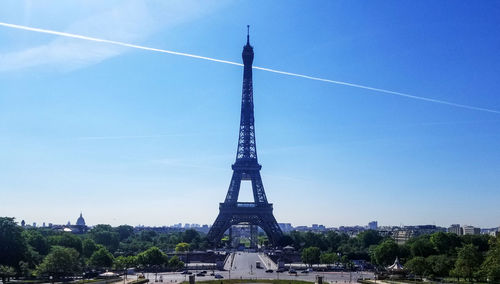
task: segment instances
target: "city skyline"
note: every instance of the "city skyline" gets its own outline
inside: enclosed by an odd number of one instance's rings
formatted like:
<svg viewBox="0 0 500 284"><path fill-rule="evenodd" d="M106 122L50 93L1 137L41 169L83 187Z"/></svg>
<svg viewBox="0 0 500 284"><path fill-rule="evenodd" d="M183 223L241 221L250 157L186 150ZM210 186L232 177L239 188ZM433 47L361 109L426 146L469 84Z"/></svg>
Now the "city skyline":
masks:
<svg viewBox="0 0 500 284"><path fill-rule="evenodd" d="M182 223L210 224L218 214L218 204L226 194L237 142L242 72L241 67L32 32L0 27L0 159L0 189L3 199L0 215L28 220L66 224L68 212L83 211L90 224L143 224L149 226ZM499 114L461 108L254 70L255 123L262 178L278 223L310 224L318 223L330 226L365 224L375 219L388 224L468 224L485 228L499 226L500 174L498 144L500 121ZM241 48L246 40L246 24L252 25L252 44L255 49L255 65L412 94L422 97L495 110L500 110L498 72L500 68L499 39L495 36L500 24L496 16L500 3L487 3L479 7L464 2L376 3L322 1L315 3L219 2L209 5L194 1L173 2L101 1L39 3L28 1L7 1L0 4L0 22L42 28L240 62ZM243 185L241 201L251 200L251 189Z"/></svg>
<svg viewBox="0 0 500 284"><path fill-rule="evenodd" d="M381 223L372 220L364 224L341 224L337 226L327 226L320 223L298 224L291 222L279 222L280 226L282 225L291 226L291 228L298 228L303 227L314 228L315 225L327 229L337 229L341 227L362 227L366 229L373 229L373 221L376 228L415 226L426 226L430 225L445 228L451 227L457 225L461 228L465 226L471 226L483 229L500 229L500 226L484 227L477 226L473 224L460 223L459 220L451 224L405 224L401 223L397 224L391 224ZM171 223L150 225L144 224L132 224L128 223L114 224L104 224L115 226L126 225L134 227L154 227L159 228L163 227L174 228L180 228L184 229L193 228L211 227L211 223L188 223L181 221ZM44 220L39 222L38 220L27 220L16 218L15 221L19 224L24 224L28 226L39 227L48 227L52 225L60 226L73 225L77 224L83 213L81 212L79 216L73 218L69 218L66 222L60 223ZM87 226L91 227L105 223L89 223L84 215L83 217ZM16 216L9 216L12 217Z"/></svg>

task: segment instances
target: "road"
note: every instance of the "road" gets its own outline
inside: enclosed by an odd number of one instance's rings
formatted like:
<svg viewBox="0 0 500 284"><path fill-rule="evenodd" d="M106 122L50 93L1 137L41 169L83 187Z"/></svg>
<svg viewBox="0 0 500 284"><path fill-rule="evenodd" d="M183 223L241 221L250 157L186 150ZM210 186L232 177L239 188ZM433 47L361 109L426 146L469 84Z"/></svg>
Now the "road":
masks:
<svg viewBox="0 0 500 284"><path fill-rule="evenodd" d="M216 274L221 274L226 279L280 279L301 280L313 282L315 281L317 275L321 275L326 283L355 283L358 278L373 278L373 274L368 272L312 272L307 274L298 272L297 276L291 275L287 272L281 273L277 273L274 271L271 273L266 273L265 271L269 265L258 253L240 252L235 252L229 259L226 264L225 271L215 271ZM167 273L158 273L158 281L161 277L164 283L176 283L188 280L188 277L178 272L171 272ZM207 276L196 276L196 281L211 280L215 280L214 276L208 276L213 271L208 271ZM150 282L155 282L155 275L151 273L145 276L150 279ZM256 261L260 261L264 268L258 269L255 267Z"/></svg>

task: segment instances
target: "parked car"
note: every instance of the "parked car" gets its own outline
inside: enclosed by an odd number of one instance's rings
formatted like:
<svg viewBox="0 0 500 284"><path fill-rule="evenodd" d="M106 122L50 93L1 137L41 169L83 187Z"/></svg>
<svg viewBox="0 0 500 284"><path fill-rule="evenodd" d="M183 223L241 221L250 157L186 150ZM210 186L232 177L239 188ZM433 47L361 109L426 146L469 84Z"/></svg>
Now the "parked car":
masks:
<svg viewBox="0 0 500 284"><path fill-rule="evenodd" d="M273 273L273 270L272 269L268 269L264 271L267 273Z"/></svg>
<svg viewBox="0 0 500 284"><path fill-rule="evenodd" d="M190 275L193 273L187 270L185 270L180 274L186 274Z"/></svg>
<svg viewBox="0 0 500 284"><path fill-rule="evenodd" d="M217 279L220 279L225 278L220 274L215 274L215 276L213 276Z"/></svg>
<svg viewBox="0 0 500 284"><path fill-rule="evenodd" d="M203 277L205 276L205 273L200 272L196 274L196 276Z"/></svg>
<svg viewBox="0 0 500 284"><path fill-rule="evenodd" d="M284 268L278 268L280 269L276 270L277 273L281 273L286 271L286 269Z"/></svg>
<svg viewBox="0 0 500 284"><path fill-rule="evenodd" d="M291 275L297 275L297 271L293 269L290 269L288 273Z"/></svg>

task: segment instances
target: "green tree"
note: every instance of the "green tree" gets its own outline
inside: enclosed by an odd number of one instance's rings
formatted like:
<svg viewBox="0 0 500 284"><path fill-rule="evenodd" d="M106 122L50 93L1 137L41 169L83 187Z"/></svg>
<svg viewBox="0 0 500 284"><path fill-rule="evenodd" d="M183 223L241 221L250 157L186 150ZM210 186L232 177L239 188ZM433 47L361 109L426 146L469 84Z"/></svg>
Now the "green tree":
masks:
<svg viewBox="0 0 500 284"><path fill-rule="evenodd" d="M96 252L99 248L99 246L95 243L93 239L88 238L82 241L82 255L86 258L90 258L94 252Z"/></svg>
<svg viewBox="0 0 500 284"><path fill-rule="evenodd" d="M460 237L455 234L451 233L437 232L430 236L430 241L433 246L433 247L438 254L445 255L450 255L454 253L455 252L455 248L461 246L461 242Z"/></svg>
<svg viewBox="0 0 500 284"><path fill-rule="evenodd" d="M119 235L120 242L128 238L133 235L134 231L134 229L132 226L126 225L121 225L116 228L116 231Z"/></svg>
<svg viewBox="0 0 500 284"><path fill-rule="evenodd" d="M118 256L118 257L114 259L113 266L114 270L124 271L125 273L125 278L126 280L128 275L126 272L127 269L133 267L137 265L137 257L135 256Z"/></svg>
<svg viewBox="0 0 500 284"><path fill-rule="evenodd" d="M304 240L304 234L300 232L296 231L292 231L289 236L293 241L293 245L295 249L300 249L304 248L305 244L306 244Z"/></svg>
<svg viewBox="0 0 500 284"><path fill-rule="evenodd" d="M353 269L354 265L354 263L346 256L348 255L343 255L340 259L340 261L346 268L350 270Z"/></svg>
<svg viewBox="0 0 500 284"><path fill-rule="evenodd" d="M429 266L425 258L420 256L416 256L411 259L405 263L405 267L414 274L418 276L422 277L426 276L429 272Z"/></svg>
<svg viewBox="0 0 500 284"><path fill-rule="evenodd" d="M158 248L154 246L141 253L137 256L138 263L143 265L144 266L162 266L166 264L167 264L168 259L167 255Z"/></svg>
<svg viewBox="0 0 500 284"><path fill-rule="evenodd" d="M168 262L168 268L175 271L183 268L185 264L181 261L180 260L178 256L172 256Z"/></svg>
<svg viewBox="0 0 500 284"><path fill-rule="evenodd" d="M101 248L94 252L90 258L89 260L89 264L94 267L98 268L102 268L106 269L107 268L111 268L113 265L114 258L112 254L104 247L101 247Z"/></svg>
<svg viewBox="0 0 500 284"><path fill-rule="evenodd" d="M267 236L263 235L259 235L258 238L258 244L261 246L267 246L269 244L269 240Z"/></svg>
<svg viewBox="0 0 500 284"><path fill-rule="evenodd" d="M367 248L371 246L371 245L375 245L379 244L382 239L382 236L377 232L379 231L371 230L367 230L358 234L356 238L359 240L360 244L363 248Z"/></svg>
<svg viewBox="0 0 500 284"><path fill-rule="evenodd" d="M460 250L459 248L457 259L455 263L455 267L452 271L453 276L462 277L472 282L472 279L478 271L482 261L482 257L481 254L475 246L471 244L465 244Z"/></svg>
<svg viewBox="0 0 500 284"><path fill-rule="evenodd" d="M114 268L117 270L125 270L125 269L133 267L137 265L137 257L135 256L118 256L114 261Z"/></svg>
<svg viewBox="0 0 500 284"><path fill-rule="evenodd" d="M139 239L144 242L148 242L153 243L158 236L158 233L154 231L141 231L139 234Z"/></svg>
<svg viewBox="0 0 500 284"><path fill-rule="evenodd" d="M50 247L50 246L46 237L41 234L38 230L32 229L30 230L24 230L23 232L23 236L25 239L28 245L29 245L41 255L47 255L49 251Z"/></svg>
<svg viewBox="0 0 500 284"><path fill-rule="evenodd" d="M1 282L5 284L10 278L15 276L16 275L16 271L14 267L5 265L0 265L0 276L2 280L3 281Z"/></svg>
<svg viewBox="0 0 500 284"><path fill-rule="evenodd" d="M118 233L109 225L98 224L89 231L89 236L98 244L105 246L109 251L114 252L119 247L120 241L120 237Z"/></svg>
<svg viewBox="0 0 500 284"><path fill-rule="evenodd" d="M496 241L492 241L492 245L491 249L487 252L486 257L481 267L481 271L487 278L491 282L495 283L500 282L500 237L496 237Z"/></svg>
<svg viewBox="0 0 500 284"><path fill-rule="evenodd" d="M32 246L28 245L28 247L27 252L26 252L24 261L28 263L28 267L30 268L34 268L39 264L42 262L44 256L43 256L35 250Z"/></svg>
<svg viewBox="0 0 500 284"><path fill-rule="evenodd" d="M74 235L70 233L63 233L59 235L50 236L48 239L49 244L52 246L60 246L74 249L79 253L83 252L82 251L82 241L79 237Z"/></svg>
<svg viewBox="0 0 500 284"><path fill-rule="evenodd" d="M189 229L185 231L184 231L182 235L182 238L183 242L190 243L197 238L198 240L200 237L200 233L193 229Z"/></svg>
<svg viewBox="0 0 500 284"><path fill-rule="evenodd" d="M36 274L40 276L51 276L55 279L59 279L65 276L70 276L74 275L80 271L79 253L73 248L70 248L58 246L53 246L51 250L48 255L44 258L43 262L38 266L36 270Z"/></svg>
<svg viewBox="0 0 500 284"><path fill-rule="evenodd" d="M327 243L323 234L314 233L309 231L305 233L304 237L305 243L305 247L317 247L321 250L327 250Z"/></svg>
<svg viewBox="0 0 500 284"><path fill-rule="evenodd" d="M484 252L489 251L490 247L489 243L491 238L489 235L483 235L485 234L481 235L465 235L461 236L462 242L465 244L471 244L477 248L479 252Z"/></svg>
<svg viewBox="0 0 500 284"><path fill-rule="evenodd" d="M426 258L426 260L429 266L429 272L428 276L432 278L441 277L445 277L449 276L449 272L453 267L454 263L453 259L449 256L444 254L440 255L432 255ZM450 249L452 249L451 246Z"/></svg>
<svg viewBox="0 0 500 284"><path fill-rule="evenodd" d="M15 267L17 268L19 261L23 260L27 251L27 245L22 235L23 229L14 222L14 218L4 217L0 217L0 264Z"/></svg>
<svg viewBox="0 0 500 284"><path fill-rule="evenodd" d="M372 261L380 266L386 266L392 264L396 258L399 254L399 247L395 242L395 241L391 239L387 239L380 244L374 247L372 251Z"/></svg>
<svg viewBox="0 0 500 284"><path fill-rule="evenodd" d="M302 258L302 262L310 266L311 266L314 264L319 264L320 260L321 251L320 250L318 247L309 247L304 249L303 249L301 257Z"/></svg>
<svg viewBox="0 0 500 284"><path fill-rule="evenodd" d="M187 243L183 242L176 244L175 251L178 252L185 252L189 251L190 247L191 246Z"/></svg>
<svg viewBox="0 0 500 284"><path fill-rule="evenodd" d="M417 256L426 257L436 253L434 249L434 247L430 240L429 235L424 235L413 239L409 241L410 250L413 257Z"/></svg>
<svg viewBox="0 0 500 284"><path fill-rule="evenodd" d="M334 252L338 251L339 246L343 243L350 238L345 234L338 234L337 232L333 231L329 231L326 235L325 240L330 251Z"/></svg>
<svg viewBox="0 0 500 284"><path fill-rule="evenodd" d="M19 274L20 276L24 276L26 277L31 276L31 272L30 268L29 263L24 261L20 261L19 264Z"/></svg>
<svg viewBox="0 0 500 284"><path fill-rule="evenodd" d="M322 253L320 256L320 262L323 264L334 264L335 262L339 261L339 258L337 254L335 253Z"/></svg>

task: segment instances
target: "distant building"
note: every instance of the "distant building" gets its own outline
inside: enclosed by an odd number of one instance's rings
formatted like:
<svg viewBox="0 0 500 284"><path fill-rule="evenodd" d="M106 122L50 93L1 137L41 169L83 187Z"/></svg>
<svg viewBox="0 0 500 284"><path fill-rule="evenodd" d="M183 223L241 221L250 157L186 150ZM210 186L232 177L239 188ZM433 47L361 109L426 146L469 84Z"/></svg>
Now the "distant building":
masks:
<svg viewBox="0 0 500 284"><path fill-rule="evenodd" d="M278 223L279 226L283 232L290 232L294 229L291 224L292 223Z"/></svg>
<svg viewBox="0 0 500 284"><path fill-rule="evenodd" d="M21 226L24 227L26 226L26 224L24 220L21 221Z"/></svg>
<svg viewBox="0 0 500 284"><path fill-rule="evenodd" d="M86 226L85 220L84 219L82 215L82 213L80 213L80 215L77 220L76 223L77 226Z"/></svg>
<svg viewBox="0 0 500 284"><path fill-rule="evenodd" d="M408 240L414 236L414 231L410 230L400 230L393 232L392 236L396 243L400 245L405 244Z"/></svg>
<svg viewBox="0 0 500 284"><path fill-rule="evenodd" d="M461 226L459 225L461 224L453 224L447 229L448 233L453 233L460 236L461 235L463 235L463 230Z"/></svg>
<svg viewBox="0 0 500 284"><path fill-rule="evenodd" d="M473 226L467 226L467 225L462 227L463 231L463 235L479 235L481 231L480 228L477 228Z"/></svg>
<svg viewBox="0 0 500 284"><path fill-rule="evenodd" d="M481 228L481 234L493 236L494 237L498 235L498 228Z"/></svg>
<svg viewBox="0 0 500 284"><path fill-rule="evenodd" d="M405 226L401 228L398 228L394 230L392 236L397 243L399 244L403 244L407 242L410 238L417 237L421 235L432 234L438 232L445 232L446 230L445 228L434 226L436 225L418 225L414 226Z"/></svg>
<svg viewBox="0 0 500 284"><path fill-rule="evenodd" d="M324 225L318 224L312 224L312 227L309 229L312 231L318 232L325 231L326 229Z"/></svg>
<svg viewBox="0 0 500 284"><path fill-rule="evenodd" d="M297 231L305 232L309 231L309 228L306 226L298 226L293 229Z"/></svg>
<svg viewBox="0 0 500 284"><path fill-rule="evenodd" d="M371 221L373 222L369 222L368 225L368 229L371 230L377 230L378 228L378 222L376 221Z"/></svg>
<svg viewBox="0 0 500 284"><path fill-rule="evenodd" d="M202 228L199 228L199 231L206 233L208 233L208 232L210 228L208 224L204 224L200 227Z"/></svg>
<svg viewBox="0 0 500 284"><path fill-rule="evenodd" d="M74 234L82 234L87 232L89 228L87 227L84 219L82 215L82 213L80 213L79 217L78 217L75 225L70 225L72 224L69 220L66 225L55 225L55 226L50 223L49 222L49 227L59 231L68 232L70 232Z"/></svg>
<svg viewBox="0 0 500 284"><path fill-rule="evenodd" d="M36 221L35 223L34 221L32 226L36 228L37 225Z"/></svg>
<svg viewBox="0 0 500 284"><path fill-rule="evenodd" d="M360 233L366 230L366 228L362 226L340 226L338 229L339 232L345 233L351 237L355 237L356 236Z"/></svg>

